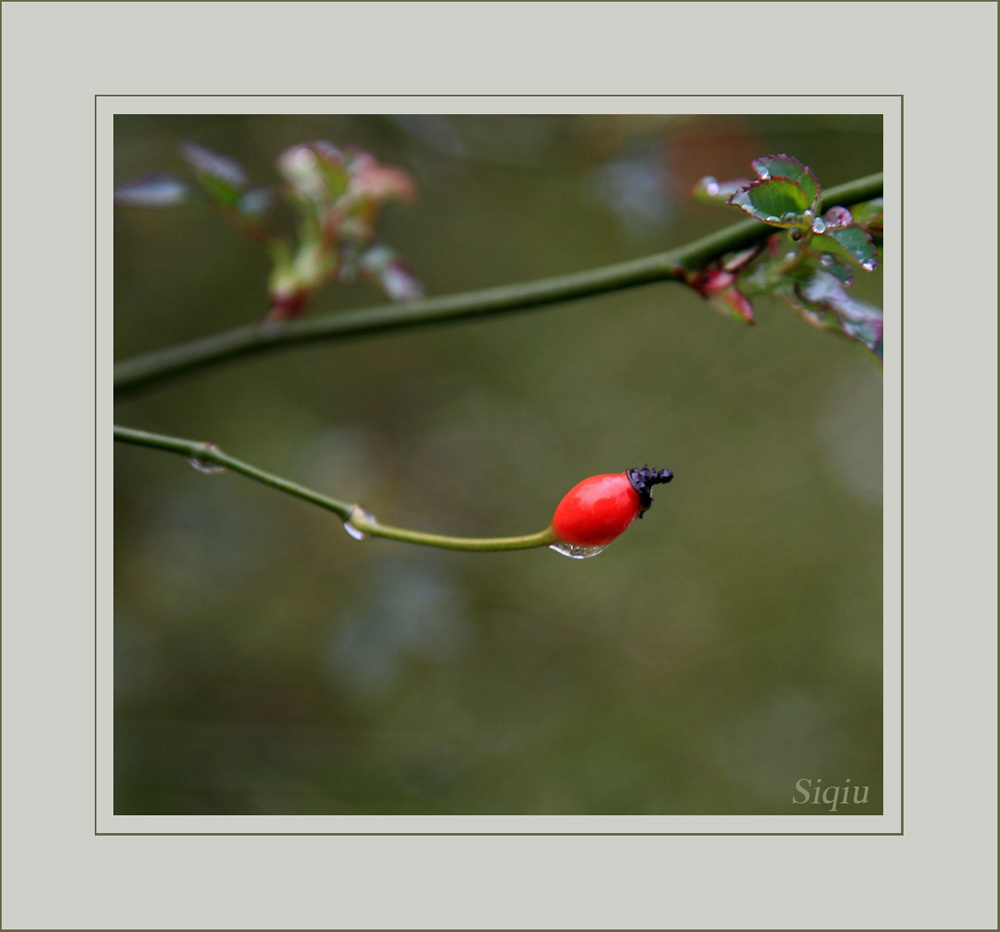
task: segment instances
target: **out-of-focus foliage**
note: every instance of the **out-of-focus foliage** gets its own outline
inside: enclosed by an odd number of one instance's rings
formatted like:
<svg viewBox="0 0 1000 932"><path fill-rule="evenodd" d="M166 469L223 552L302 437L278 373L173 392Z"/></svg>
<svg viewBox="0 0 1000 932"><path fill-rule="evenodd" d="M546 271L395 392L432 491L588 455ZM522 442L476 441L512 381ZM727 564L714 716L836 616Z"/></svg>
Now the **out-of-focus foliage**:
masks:
<svg viewBox="0 0 1000 932"><path fill-rule="evenodd" d="M203 203L213 206L242 233L268 248L274 265L269 281L270 307L268 318L282 320L300 316L316 291L329 281L351 282L359 278L370 281L392 300L412 300L422 295L422 285L402 259L376 237L375 224L381 205L395 200L412 201L417 189L409 173L383 164L365 151L343 151L325 141L292 145L278 159L278 170L284 181L278 191L294 209L297 219L296 246L267 226L268 216L275 204L274 189L248 187L248 176L242 164L188 140L178 147L182 157L196 173L200 191L167 173L146 174L125 181L115 188L115 204L124 207L163 207Z"/></svg>
<svg viewBox="0 0 1000 932"><path fill-rule="evenodd" d="M122 445L115 450L115 808L118 813L824 813L827 806L795 805L797 780L870 786L869 803L841 812L879 813L882 799L882 638L881 377L852 342L825 340L765 295L753 297L762 328L740 329L710 313L692 290L666 283L532 312L293 350L221 367L117 403L116 420L129 426L214 441L229 453L338 497L362 502L386 521L433 531L484 536L543 528L566 490L585 476L656 462L676 473L651 515L595 560L570 561L547 550L467 555L346 536L337 517L231 474L202 475L176 457ZM761 152L794 152L828 186L881 169L881 121L872 117L577 117L138 116L115 118L116 177L124 181L157 166L182 177L178 138L237 156L248 178L268 177L276 154L306 139L331 139L403 168L421 187L418 205L379 216L379 233L420 269L428 294L439 295L578 270L669 249L732 221L687 197L706 170L734 178ZM257 245L183 211L126 211L115 215L115 340L118 359L245 323L259 305L272 270ZM381 300L371 289L332 286L314 296L314 312L329 313ZM868 305L882 303L878 268L847 292Z"/></svg>

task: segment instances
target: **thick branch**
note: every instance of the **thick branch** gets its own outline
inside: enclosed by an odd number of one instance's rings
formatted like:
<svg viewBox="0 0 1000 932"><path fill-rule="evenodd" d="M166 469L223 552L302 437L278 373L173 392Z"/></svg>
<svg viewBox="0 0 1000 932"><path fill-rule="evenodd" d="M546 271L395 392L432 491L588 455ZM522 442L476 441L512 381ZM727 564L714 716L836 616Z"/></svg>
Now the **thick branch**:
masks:
<svg viewBox="0 0 1000 932"><path fill-rule="evenodd" d="M527 549L552 545L557 540L550 526L537 534L503 538L464 538L433 534L381 524L361 507L334 499L259 469L224 453L213 444L149 433L115 425L114 440L176 453L186 457L197 468L203 471L211 471L213 467L232 470L256 481L324 508L337 514L356 537L378 537L416 544L454 550L475 551L498 551Z"/></svg>
<svg viewBox="0 0 1000 932"><path fill-rule="evenodd" d="M122 361L114 367L115 395L123 395L168 378L236 358L314 341L335 340L381 331L539 307L662 281L680 281L685 270L697 270L725 254L743 249L774 232L773 228L750 218L674 250L652 256L587 271L535 281L402 304L386 305L280 324L250 325ZM883 175L879 173L824 191L824 206L849 206L882 195Z"/></svg>

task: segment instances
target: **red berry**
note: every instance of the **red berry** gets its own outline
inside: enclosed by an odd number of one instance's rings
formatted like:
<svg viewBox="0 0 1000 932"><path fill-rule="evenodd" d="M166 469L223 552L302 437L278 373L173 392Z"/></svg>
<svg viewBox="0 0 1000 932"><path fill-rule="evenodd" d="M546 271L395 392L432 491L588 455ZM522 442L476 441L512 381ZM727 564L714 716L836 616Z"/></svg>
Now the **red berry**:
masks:
<svg viewBox="0 0 1000 932"><path fill-rule="evenodd" d="M652 470L645 468L628 470L624 473L599 475L584 480L572 488L562 500L555 511L552 527L559 540L572 545L588 547L604 546L621 534L636 518L640 518L652 504L651 487L656 484L668 482L674 477L670 470Z"/></svg>

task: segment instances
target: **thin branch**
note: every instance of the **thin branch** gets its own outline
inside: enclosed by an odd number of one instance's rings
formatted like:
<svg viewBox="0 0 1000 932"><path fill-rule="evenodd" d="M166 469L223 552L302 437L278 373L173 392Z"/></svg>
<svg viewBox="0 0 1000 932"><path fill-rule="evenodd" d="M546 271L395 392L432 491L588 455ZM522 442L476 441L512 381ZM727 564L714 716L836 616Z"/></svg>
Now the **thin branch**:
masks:
<svg viewBox="0 0 1000 932"><path fill-rule="evenodd" d="M698 270L723 255L745 248L774 232L773 228L750 218L669 252L558 277L396 305L385 305L291 322L245 326L122 361L114 368L114 385L117 396L129 393L163 380L232 359L311 342L343 339L375 332L540 307L657 282L682 280L684 271ZM882 195L883 173L878 173L824 191L824 206L849 206Z"/></svg>
<svg viewBox="0 0 1000 932"><path fill-rule="evenodd" d="M116 441L172 452L186 457L196 469L207 472L227 469L336 513L357 538L378 537L445 549L469 551L501 551L527 549L552 545L557 540L551 527L535 534L502 538L465 538L433 534L380 524L374 517L359 506L334 499L254 467L223 452L213 444L140 431L115 425L113 434Z"/></svg>

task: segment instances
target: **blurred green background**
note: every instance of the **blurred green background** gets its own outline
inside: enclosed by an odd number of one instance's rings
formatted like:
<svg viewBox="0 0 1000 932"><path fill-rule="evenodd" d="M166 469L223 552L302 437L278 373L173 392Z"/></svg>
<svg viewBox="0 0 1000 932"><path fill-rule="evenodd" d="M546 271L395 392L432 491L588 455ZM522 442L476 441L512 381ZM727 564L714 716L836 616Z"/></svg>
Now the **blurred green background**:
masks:
<svg viewBox="0 0 1000 932"><path fill-rule="evenodd" d="M821 814L828 807L792 805L797 780L870 786L869 805L842 807L847 814L876 814L882 809L882 378L861 347L811 329L774 301L756 299L759 324L751 329L722 318L688 288L660 284L545 309L274 353L173 381L116 404L116 424L215 442L234 456L368 509L385 522L456 535L499 536L542 530L562 495L581 478L647 463L676 472L650 513L599 557L575 562L547 550L467 555L347 536L335 516L232 474L202 476L174 455L117 444L115 452L115 813L135 814ZM363 149L414 174L421 192L415 204L384 209L379 232L420 274L429 297L560 274L665 250L741 219L738 211L692 204L687 194L698 177L748 175L750 158L778 151L796 155L829 187L882 168L882 128L879 116L319 116L117 116L115 124L115 182L158 169L187 176L175 144L188 138L239 159L256 185L276 182L274 158L290 144L318 139ZM255 321L266 311L267 256L206 210L117 210L115 218L115 359ZM384 302L373 287L329 286L316 297L312 315ZM881 274L858 276L857 296L881 304Z"/></svg>

